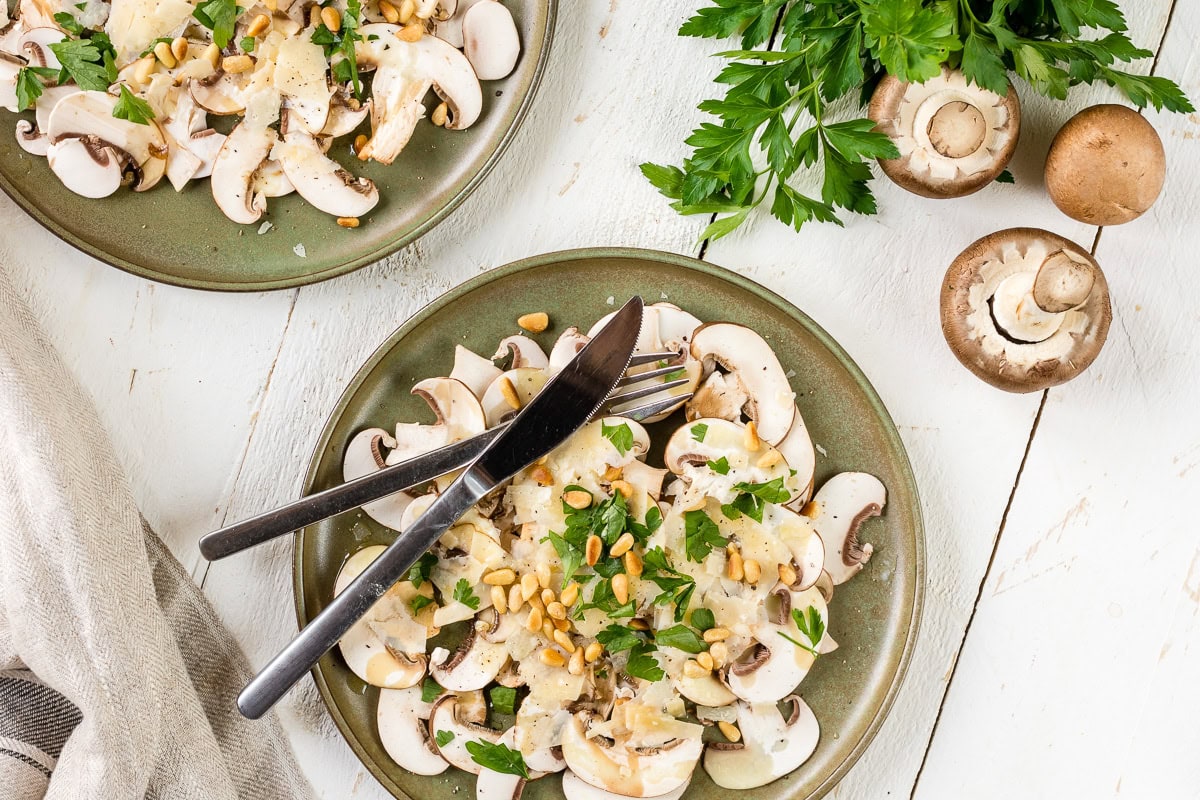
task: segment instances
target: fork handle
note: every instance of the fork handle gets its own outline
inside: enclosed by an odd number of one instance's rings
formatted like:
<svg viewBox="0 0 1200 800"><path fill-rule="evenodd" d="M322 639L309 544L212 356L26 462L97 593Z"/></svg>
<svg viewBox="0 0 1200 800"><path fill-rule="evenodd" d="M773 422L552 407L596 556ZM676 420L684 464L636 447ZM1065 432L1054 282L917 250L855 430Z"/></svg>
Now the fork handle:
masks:
<svg viewBox="0 0 1200 800"><path fill-rule="evenodd" d="M305 497L254 517L238 522L206 535L199 542L200 553L210 561L218 560L274 539L342 512L353 509L428 481L470 464L507 425L502 424L470 438L384 468L356 479Z"/></svg>

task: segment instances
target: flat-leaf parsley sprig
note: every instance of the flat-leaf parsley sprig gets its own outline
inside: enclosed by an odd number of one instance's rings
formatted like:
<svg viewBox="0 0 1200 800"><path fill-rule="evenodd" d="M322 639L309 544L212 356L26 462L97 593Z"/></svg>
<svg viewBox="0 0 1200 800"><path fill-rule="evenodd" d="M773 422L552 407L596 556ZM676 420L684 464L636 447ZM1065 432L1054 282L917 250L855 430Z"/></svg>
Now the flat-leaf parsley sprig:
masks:
<svg viewBox="0 0 1200 800"><path fill-rule="evenodd" d="M768 201L773 216L798 230L810 220L843 224L842 211L874 215L877 203L869 185L871 159L899 157L894 144L866 118L832 121L831 107L852 92L864 104L885 72L907 82L920 82L937 75L943 63L963 71L967 78L998 94L1005 94L1010 71L1041 93L1062 100L1072 85L1100 81L1117 87L1137 106L1189 113L1194 107L1177 85L1165 77L1133 75L1116 66L1152 56L1129 39L1126 20L1114 0L714 0L682 25L679 35L719 39L741 34L741 48L716 54L727 61L715 81L726 88L723 98L704 100L698 107L717 119L702 123L685 141L692 150L681 166L642 163L641 171L681 215L717 215L700 237L715 240L738 228L754 208ZM794 186L802 170L819 179L819 197L809 196ZM773 47L763 48L778 27Z"/></svg>

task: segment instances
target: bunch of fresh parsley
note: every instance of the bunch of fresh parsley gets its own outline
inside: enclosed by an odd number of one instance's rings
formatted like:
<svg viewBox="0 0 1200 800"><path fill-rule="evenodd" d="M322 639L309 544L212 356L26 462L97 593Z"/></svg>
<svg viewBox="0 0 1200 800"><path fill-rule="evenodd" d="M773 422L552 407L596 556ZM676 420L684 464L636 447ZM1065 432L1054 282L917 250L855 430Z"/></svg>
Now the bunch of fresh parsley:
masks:
<svg viewBox="0 0 1200 800"><path fill-rule="evenodd" d="M718 120L701 124L686 140L692 151L681 167L645 163L641 171L681 215L714 215L700 239L717 239L736 229L756 206L768 201L772 215L798 230L809 220L842 224L839 210L873 215L877 204L869 185L871 159L899 157L895 145L865 118L831 121L833 106L853 92L864 105L885 72L907 82L921 82L937 75L943 63L963 71L967 78L996 93L1005 94L1011 71L1040 93L1062 100L1071 86L1099 81L1118 87L1135 106L1189 113L1194 107L1175 83L1163 77L1132 75L1117 66L1153 55L1137 46L1128 38L1125 18L1114 0L713 0L682 26L679 35L720 39L741 34L741 48L717 54L728 61L715 80L726 88L723 98L703 101L698 107ZM795 187L817 176L819 165L820 197L810 196Z"/></svg>

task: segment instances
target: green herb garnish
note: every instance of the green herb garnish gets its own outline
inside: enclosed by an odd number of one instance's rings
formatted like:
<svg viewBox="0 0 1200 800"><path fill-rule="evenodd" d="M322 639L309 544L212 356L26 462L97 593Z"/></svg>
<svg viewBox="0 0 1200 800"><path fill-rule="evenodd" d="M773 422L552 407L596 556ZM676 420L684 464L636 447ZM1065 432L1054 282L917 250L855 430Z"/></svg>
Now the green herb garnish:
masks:
<svg viewBox="0 0 1200 800"><path fill-rule="evenodd" d="M703 423L697 423L691 427L690 432L693 439L698 442L703 442L707 433L709 425Z"/></svg>
<svg viewBox="0 0 1200 800"><path fill-rule="evenodd" d="M728 519L735 520L744 514L757 522L762 523L764 508L767 503L784 503L791 499L791 494L784 486L784 478L781 476L766 483L753 483L739 482L733 487L741 493L731 503L722 505L722 512Z"/></svg>
<svg viewBox="0 0 1200 800"><path fill-rule="evenodd" d="M616 653L631 649L645 640L635 630L618 624L611 624L598 633L596 638L610 653Z"/></svg>
<svg viewBox="0 0 1200 800"><path fill-rule="evenodd" d="M117 79L117 70L115 64L115 55L108 37L103 34L95 34L89 39L70 39L48 45L62 65L62 74L74 81L82 90L105 91Z"/></svg>
<svg viewBox="0 0 1200 800"><path fill-rule="evenodd" d="M721 535L718 526L702 509L685 512L685 547L688 560L700 563L715 547L723 547L729 542L728 538Z"/></svg>
<svg viewBox="0 0 1200 800"><path fill-rule="evenodd" d="M659 595L654 599L653 604L662 606L674 604L675 608L674 617L677 622L682 621L695 589L695 582L693 578L677 571L670 564L664 551L657 547L646 551L643 555L643 579L653 582L661 590Z"/></svg>
<svg viewBox="0 0 1200 800"><path fill-rule="evenodd" d="M493 744L486 741L468 741L465 746L473 761L485 768L498 773L516 775L529 780L529 774L521 753L500 743Z"/></svg>
<svg viewBox="0 0 1200 800"><path fill-rule="evenodd" d="M147 102L133 94L125 84L120 84L120 94L112 112L113 117L126 120L141 125L149 125L151 120L155 119L155 114Z"/></svg>
<svg viewBox="0 0 1200 800"><path fill-rule="evenodd" d="M418 614L421 610L435 602L433 598L423 595L416 595L410 602L410 607L414 615Z"/></svg>
<svg viewBox="0 0 1200 800"><path fill-rule="evenodd" d="M233 0L205 0L195 7L192 14L202 25L212 31L214 42L222 49L227 47L234 33L237 16L244 10Z"/></svg>
<svg viewBox="0 0 1200 800"><path fill-rule="evenodd" d="M731 469L726 456L723 456L715 461L711 460L707 461L707 466L716 473L723 475L727 475Z"/></svg>
<svg viewBox="0 0 1200 800"><path fill-rule="evenodd" d="M706 631L716 626L714 613L708 608L701 607L694 610L691 615L690 620L691 625L701 632Z"/></svg>
<svg viewBox="0 0 1200 800"><path fill-rule="evenodd" d="M810 605L807 610L807 615L799 609L792 609L791 617L797 628L808 640L808 644L803 643L780 631L779 635L816 657L820 655L817 648L825 633L825 623L816 607Z"/></svg>
<svg viewBox="0 0 1200 800"><path fill-rule="evenodd" d="M411 582L415 589L419 589L426 580L428 580L434 567L438 563L438 558L434 554L427 552L422 555L410 568L406 578Z"/></svg>
<svg viewBox="0 0 1200 800"><path fill-rule="evenodd" d="M665 677L665 673L654 656L655 648L647 642L642 642L632 648L626 666L626 673L633 677L644 679L653 682L661 680Z"/></svg>
<svg viewBox="0 0 1200 800"><path fill-rule="evenodd" d="M53 16L54 21L65 31L77 37L81 36L84 31L84 27L73 15L68 12L55 12Z"/></svg>
<svg viewBox="0 0 1200 800"><path fill-rule="evenodd" d="M656 643L660 646L670 646L692 654L697 654L706 650L708 646L700 635L693 629L681 624L678 624L657 632L655 636Z"/></svg>
<svg viewBox="0 0 1200 800"><path fill-rule="evenodd" d="M632 449L634 442L633 432L627 423L624 422L611 426L602 421L602 435L610 441L616 449L620 455L624 455Z"/></svg>
<svg viewBox="0 0 1200 800"><path fill-rule="evenodd" d="M435 741L438 747L444 747L454 740L455 735L452 731L444 730L438 730L435 735Z"/></svg>
<svg viewBox="0 0 1200 800"><path fill-rule="evenodd" d="M431 678L426 678L422 684L422 702L427 703L431 703L435 700L445 691L436 681Z"/></svg>
<svg viewBox="0 0 1200 800"><path fill-rule="evenodd" d="M514 714L516 709L517 689L498 685L493 687L489 691L489 697L493 711L499 714Z"/></svg>
<svg viewBox="0 0 1200 800"><path fill-rule="evenodd" d="M453 591L453 599L474 610L479 609L480 599L474 594L472 585L466 578L462 578L457 581Z"/></svg>

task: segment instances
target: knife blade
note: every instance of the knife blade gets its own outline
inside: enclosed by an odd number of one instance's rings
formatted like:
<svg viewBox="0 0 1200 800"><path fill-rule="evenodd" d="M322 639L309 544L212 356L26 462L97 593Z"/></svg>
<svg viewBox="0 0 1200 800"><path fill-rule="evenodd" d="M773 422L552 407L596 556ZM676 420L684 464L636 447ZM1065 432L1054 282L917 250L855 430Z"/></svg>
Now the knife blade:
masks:
<svg viewBox="0 0 1200 800"><path fill-rule="evenodd" d="M239 695L237 702L241 714L255 720L271 708L416 562L463 514L500 484L565 441L599 409L628 367L642 324L642 300L635 296L618 311L611 321L533 399L408 530L384 550L370 565L303 628L296 637L253 678Z"/></svg>

